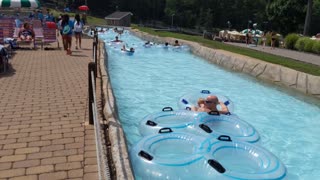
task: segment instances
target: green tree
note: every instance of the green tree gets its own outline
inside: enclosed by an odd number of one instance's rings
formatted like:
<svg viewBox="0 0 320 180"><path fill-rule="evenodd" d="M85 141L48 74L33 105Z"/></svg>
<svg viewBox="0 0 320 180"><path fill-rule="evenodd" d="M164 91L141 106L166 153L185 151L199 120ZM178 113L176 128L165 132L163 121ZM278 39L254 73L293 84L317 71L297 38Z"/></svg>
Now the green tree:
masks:
<svg viewBox="0 0 320 180"><path fill-rule="evenodd" d="M204 25L207 30L211 31L213 26L213 14L211 9L209 9L211 8L207 9L206 16L206 20Z"/></svg>
<svg viewBox="0 0 320 180"><path fill-rule="evenodd" d="M268 3L267 8L267 13L268 19L271 23L274 30L278 31L284 34L289 34L287 33L301 31L302 29L302 25L304 21L304 8L300 7L305 7L305 3L304 0L273 0L272 2Z"/></svg>
<svg viewBox="0 0 320 180"><path fill-rule="evenodd" d="M312 14L313 4L313 0L308 0L307 9L307 11L304 25L304 29L303 33L304 35L308 35L310 27L310 25Z"/></svg>
<svg viewBox="0 0 320 180"><path fill-rule="evenodd" d="M310 28L310 34L313 35L314 35L320 32L320 0L314 0L312 14L311 22L312 26Z"/></svg>

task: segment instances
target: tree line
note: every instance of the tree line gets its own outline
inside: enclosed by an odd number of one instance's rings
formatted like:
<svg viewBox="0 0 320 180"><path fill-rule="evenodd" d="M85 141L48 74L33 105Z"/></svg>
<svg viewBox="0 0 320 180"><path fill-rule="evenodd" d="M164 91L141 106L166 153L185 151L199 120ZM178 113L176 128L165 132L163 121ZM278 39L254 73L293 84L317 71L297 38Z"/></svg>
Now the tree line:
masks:
<svg viewBox="0 0 320 180"><path fill-rule="evenodd" d="M252 27L253 23L257 23L260 30L267 31L273 30L285 34L293 32L313 35L320 32L320 0L129 0L65 0L65 2L76 6L86 3L90 8L90 13L97 16L103 17L117 10L124 11L129 11L133 13L133 22L137 23L156 22L162 22L169 26L181 27L197 29L205 29L209 31L215 29L232 29L241 30Z"/></svg>

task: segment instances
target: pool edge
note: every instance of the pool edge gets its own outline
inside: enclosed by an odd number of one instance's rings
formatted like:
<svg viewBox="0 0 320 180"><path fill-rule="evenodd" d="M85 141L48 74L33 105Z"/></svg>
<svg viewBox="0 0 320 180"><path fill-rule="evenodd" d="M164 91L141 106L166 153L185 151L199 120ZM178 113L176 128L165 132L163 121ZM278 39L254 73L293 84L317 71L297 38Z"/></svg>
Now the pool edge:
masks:
<svg viewBox="0 0 320 180"><path fill-rule="evenodd" d="M111 156L113 163L114 168L115 166L116 179L124 179L133 180L134 178L129 158L128 149L127 150L126 140L121 124L118 119L118 114L116 104L116 102L111 85L108 72L106 71L107 67L104 62L108 60L107 52L105 50L105 43L100 41L100 45L99 62L99 68L101 72L102 86L102 92L104 101L103 112L104 115L107 120L108 126L108 134L110 142Z"/></svg>

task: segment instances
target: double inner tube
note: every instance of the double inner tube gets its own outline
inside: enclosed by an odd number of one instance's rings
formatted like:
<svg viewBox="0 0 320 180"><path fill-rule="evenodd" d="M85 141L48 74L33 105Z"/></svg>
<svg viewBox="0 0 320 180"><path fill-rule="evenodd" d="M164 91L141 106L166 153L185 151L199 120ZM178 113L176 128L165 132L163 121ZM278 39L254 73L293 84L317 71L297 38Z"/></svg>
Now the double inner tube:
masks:
<svg viewBox="0 0 320 180"><path fill-rule="evenodd" d="M270 152L260 146L240 141L234 140L230 137L224 135L217 138L206 138L186 133L161 133L144 137L130 150L130 156L133 169L137 178L146 179L222 179L283 179L286 175L286 169L282 162Z"/></svg>

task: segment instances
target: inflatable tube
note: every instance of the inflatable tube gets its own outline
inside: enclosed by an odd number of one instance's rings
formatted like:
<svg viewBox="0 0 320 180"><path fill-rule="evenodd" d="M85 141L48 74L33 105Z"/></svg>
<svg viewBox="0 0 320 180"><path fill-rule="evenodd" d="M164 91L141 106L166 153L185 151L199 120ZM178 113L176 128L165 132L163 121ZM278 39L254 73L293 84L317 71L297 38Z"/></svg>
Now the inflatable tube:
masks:
<svg viewBox="0 0 320 180"><path fill-rule="evenodd" d="M241 120L238 116L234 115L221 115L214 113L210 112L212 113L203 113L199 114L196 118L196 123L194 129L196 133L197 134L205 136L218 137L221 135L227 135L236 140L249 142L250 143L255 143L259 141L260 140L260 136L258 132L256 131L254 127L245 121Z"/></svg>
<svg viewBox="0 0 320 180"><path fill-rule="evenodd" d="M187 132L193 126L195 118L199 113L196 112L183 110L175 111L170 107L166 107L162 109L162 112L156 113L151 114L146 116L141 122L140 120L139 129L140 133L143 137L144 136L152 134L156 134L163 128L170 128L171 130L172 131L177 132L182 131Z"/></svg>
<svg viewBox="0 0 320 180"><path fill-rule="evenodd" d="M186 133L165 133L147 136L138 142L130 151L130 157L133 169L137 178L144 179L199 179L203 180L216 179L222 180L229 179L243 180L246 179L271 179L269 180L283 179L286 175L286 169L279 159L266 150L256 145L239 141L234 141L228 136L221 136L216 139L202 137Z"/></svg>
<svg viewBox="0 0 320 180"><path fill-rule="evenodd" d="M177 52L184 51L182 52L189 51L190 50L189 46L182 45L180 46L170 46L171 50Z"/></svg>
<svg viewBox="0 0 320 180"><path fill-rule="evenodd" d="M209 160L207 161L213 160L218 163L222 165L225 170L224 174L218 174L217 179L246 179L250 180L265 179L274 180L283 179L286 175L286 168L282 162L275 156L267 150L259 146L252 144L240 141L233 141L230 137L226 136L222 136L212 141L210 151L207 157Z"/></svg>
<svg viewBox="0 0 320 180"><path fill-rule="evenodd" d="M134 51L127 50L123 51L123 49L122 52L124 52L126 55L131 56L134 54Z"/></svg>
<svg viewBox="0 0 320 180"><path fill-rule="evenodd" d="M210 95L214 95L218 97L219 101L224 102L224 103L228 108L230 113L233 113L234 111L234 107L233 103L230 99L225 96L213 93L212 91L206 90L202 90L200 91L194 91L186 94L181 97L178 102L178 107L181 109L189 109L193 106L198 106L197 103L198 99L201 98L205 98ZM220 108L218 104L218 109Z"/></svg>
<svg viewBox="0 0 320 180"><path fill-rule="evenodd" d="M131 56L135 53L133 52L127 52L128 57L129 56Z"/></svg>
<svg viewBox="0 0 320 180"><path fill-rule="evenodd" d="M152 44L144 44L143 46L146 48L151 48Z"/></svg>
<svg viewBox="0 0 320 180"><path fill-rule="evenodd" d="M195 173L192 169L193 166L200 166L203 161L205 153L208 153L208 149L211 141L205 139L205 138L189 134L181 133L165 133L163 134L159 134L147 136L138 142L130 151L130 157L132 166L137 179L190 179Z"/></svg>

